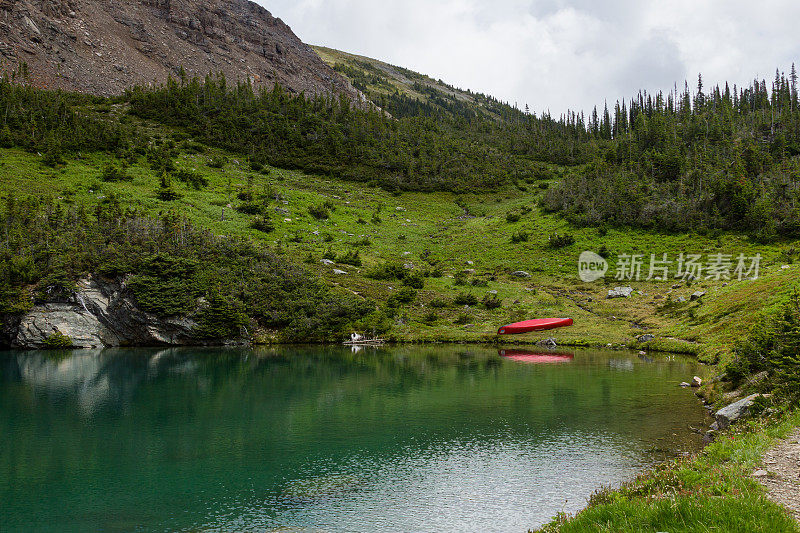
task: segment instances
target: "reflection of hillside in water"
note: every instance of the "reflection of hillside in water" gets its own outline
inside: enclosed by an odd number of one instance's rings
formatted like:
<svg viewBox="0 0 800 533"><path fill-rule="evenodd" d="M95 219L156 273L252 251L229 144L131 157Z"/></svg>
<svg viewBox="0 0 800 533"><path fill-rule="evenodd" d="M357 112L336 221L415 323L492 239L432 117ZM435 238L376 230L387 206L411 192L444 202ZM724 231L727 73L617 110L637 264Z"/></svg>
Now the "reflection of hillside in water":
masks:
<svg viewBox="0 0 800 533"><path fill-rule="evenodd" d="M432 522L442 531L467 519L471 530L492 530L507 517L509 532L554 515L567 499L576 506L599 485L619 482L643 467L678 452L697 450L701 440L686 425L701 426L707 414L700 403L677 383L700 371L691 359L637 358L633 353L578 349L573 352L531 350L530 357L563 357L564 364L524 364L501 355L495 346L404 346L354 351L344 347L199 348L48 352L0 352L0 530L48 530L65 518L76 524L74 531L129 530L165 531L241 530L244 523L266 532L282 525L310 531L323 522L331 530L351 530L354 523L367 523L366 530L428 531Z"/></svg>
<svg viewBox="0 0 800 533"><path fill-rule="evenodd" d="M85 350L66 352L53 352L31 351L21 352L7 359L3 381L19 381L27 384L35 395L44 395L55 400L75 399L84 414L89 415L102 408L118 409L128 404L141 383L167 375L195 375L199 367L197 360L188 351L171 348L146 354L138 350L134 353L123 349Z"/></svg>

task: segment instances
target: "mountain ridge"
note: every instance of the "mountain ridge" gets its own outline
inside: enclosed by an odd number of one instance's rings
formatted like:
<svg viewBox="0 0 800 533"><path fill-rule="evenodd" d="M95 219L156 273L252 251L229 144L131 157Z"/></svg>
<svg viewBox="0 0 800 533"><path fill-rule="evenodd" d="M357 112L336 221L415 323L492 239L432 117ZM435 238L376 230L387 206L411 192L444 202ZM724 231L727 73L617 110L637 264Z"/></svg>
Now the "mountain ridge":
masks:
<svg viewBox="0 0 800 533"><path fill-rule="evenodd" d="M249 81L255 85L269 88L278 83L292 93L323 94L341 94L355 101L360 96L349 82L324 63L311 48L301 41L284 22L259 5L247 0L111 0L107 2L96 0L0 0L0 71L22 75L34 86L78 91L103 96L117 95L133 85L159 84L184 72L190 77L219 73L233 81Z"/></svg>
<svg viewBox="0 0 800 533"><path fill-rule="evenodd" d="M395 115L403 105L397 105L403 100L406 105L411 101L416 101L426 109L415 106L414 112L457 114L472 113L496 119L520 118L524 115L522 111L492 96L456 87L441 80L385 61L320 45L310 45L326 64L345 78L374 104L390 113Z"/></svg>

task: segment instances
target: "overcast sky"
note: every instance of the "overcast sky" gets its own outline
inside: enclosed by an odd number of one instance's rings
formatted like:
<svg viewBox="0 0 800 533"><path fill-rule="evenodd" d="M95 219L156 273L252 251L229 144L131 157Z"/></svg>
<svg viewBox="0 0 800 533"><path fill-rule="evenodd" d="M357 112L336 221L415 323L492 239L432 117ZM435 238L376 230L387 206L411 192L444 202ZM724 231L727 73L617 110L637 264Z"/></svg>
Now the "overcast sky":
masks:
<svg viewBox="0 0 800 533"><path fill-rule="evenodd" d="M548 109L556 115L569 108L590 110L593 105L634 95L639 89L668 91L676 81L681 88L686 78L694 88L699 71L707 84L719 82L746 83L756 76L771 79L777 67L788 72L793 61L800 61L800 2L789 0L738 1L734 0L494 0L256 0L287 23L302 40L376 58L439 78L456 86L484 92L523 107L527 103L536 112Z"/></svg>

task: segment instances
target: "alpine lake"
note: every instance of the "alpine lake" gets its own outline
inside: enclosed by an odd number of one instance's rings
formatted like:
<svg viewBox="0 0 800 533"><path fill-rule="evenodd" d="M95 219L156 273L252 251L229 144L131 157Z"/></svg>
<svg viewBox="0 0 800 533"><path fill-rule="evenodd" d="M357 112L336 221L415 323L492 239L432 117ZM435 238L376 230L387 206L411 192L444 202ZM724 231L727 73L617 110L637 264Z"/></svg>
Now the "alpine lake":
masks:
<svg viewBox="0 0 800 533"><path fill-rule="evenodd" d="M626 481L657 462L701 449L702 437L693 429L708 426L707 412L692 392L677 385L703 370L695 360L678 356L590 349L543 351L467 345L437 345L354 349L337 347L115 349L68 351L0 351L0 508L1 531L272 531L355 532L378 531L437 532L447 531L524 532L541 525L560 512L577 512L597 488Z"/></svg>

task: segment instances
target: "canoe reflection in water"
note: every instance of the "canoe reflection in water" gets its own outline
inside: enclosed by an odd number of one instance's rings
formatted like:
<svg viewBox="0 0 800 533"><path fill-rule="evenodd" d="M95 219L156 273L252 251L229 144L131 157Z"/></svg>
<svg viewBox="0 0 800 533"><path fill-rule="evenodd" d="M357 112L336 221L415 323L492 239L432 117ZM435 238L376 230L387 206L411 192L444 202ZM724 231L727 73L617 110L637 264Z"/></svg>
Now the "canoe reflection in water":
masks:
<svg viewBox="0 0 800 533"><path fill-rule="evenodd" d="M502 357L519 362L531 364L542 364L565 363L571 362L574 358L574 354L570 353L535 352L533 351L517 349L499 349L498 354Z"/></svg>

